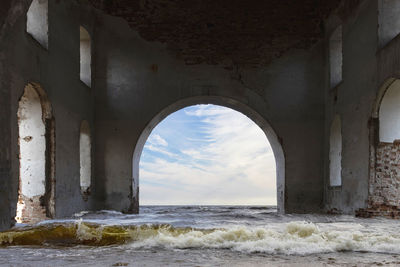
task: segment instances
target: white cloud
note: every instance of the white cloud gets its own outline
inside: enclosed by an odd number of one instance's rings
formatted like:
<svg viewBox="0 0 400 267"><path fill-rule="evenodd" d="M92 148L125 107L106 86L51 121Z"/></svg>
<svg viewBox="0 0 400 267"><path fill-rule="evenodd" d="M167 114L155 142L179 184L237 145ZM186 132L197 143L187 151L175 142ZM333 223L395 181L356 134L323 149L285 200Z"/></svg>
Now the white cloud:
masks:
<svg viewBox="0 0 400 267"><path fill-rule="evenodd" d="M170 157L177 157L178 155L173 153L162 147L157 146L150 144L145 144L144 148L149 150L152 151L161 153L166 155Z"/></svg>
<svg viewBox="0 0 400 267"><path fill-rule="evenodd" d="M161 136L157 134L155 134L151 135L148 139L147 142L153 145L169 146L168 145L168 144L166 140L161 137Z"/></svg>
<svg viewBox="0 0 400 267"><path fill-rule="evenodd" d="M227 108L210 105L202 105L183 110L184 114L201 121L201 139L211 140L200 145L195 141L190 147L178 147L176 151L181 151L182 155L175 157L179 160L173 162L163 159L158 159L151 161L141 161L140 180L141 204L276 204L276 184L275 161L271 147L263 131L254 123L244 115L240 113ZM167 150L163 150L163 154L173 153ZM146 145L150 150L155 148Z"/></svg>

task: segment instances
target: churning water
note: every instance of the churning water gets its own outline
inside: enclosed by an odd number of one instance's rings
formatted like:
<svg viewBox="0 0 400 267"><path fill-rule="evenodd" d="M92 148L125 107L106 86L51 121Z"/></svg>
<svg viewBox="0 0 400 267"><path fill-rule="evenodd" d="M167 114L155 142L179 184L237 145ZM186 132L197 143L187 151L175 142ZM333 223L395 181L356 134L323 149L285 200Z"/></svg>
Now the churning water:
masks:
<svg viewBox="0 0 400 267"><path fill-rule="evenodd" d="M379 219L360 219L349 216L319 215L278 215L273 207L236 206L143 206L139 215L128 215L113 211L81 212L70 219L46 221L32 226L19 225L12 230L0 233L0 264L6 266L226 266L308 266L331 265L368 266L373 265L400 266L400 224L397 220Z"/></svg>

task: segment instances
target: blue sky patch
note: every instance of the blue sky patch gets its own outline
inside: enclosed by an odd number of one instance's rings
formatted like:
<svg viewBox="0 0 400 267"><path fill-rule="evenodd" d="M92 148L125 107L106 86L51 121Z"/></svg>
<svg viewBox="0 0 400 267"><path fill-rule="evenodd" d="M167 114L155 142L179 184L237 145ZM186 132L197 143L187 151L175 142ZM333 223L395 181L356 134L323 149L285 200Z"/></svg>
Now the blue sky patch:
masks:
<svg viewBox="0 0 400 267"><path fill-rule="evenodd" d="M252 121L241 113L228 108L214 105L197 105L182 109L170 115L155 127L145 145L141 156L139 181L140 185L140 204L145 205L276 205L276 184L275 161L270 145L263 131Z"/></svg>

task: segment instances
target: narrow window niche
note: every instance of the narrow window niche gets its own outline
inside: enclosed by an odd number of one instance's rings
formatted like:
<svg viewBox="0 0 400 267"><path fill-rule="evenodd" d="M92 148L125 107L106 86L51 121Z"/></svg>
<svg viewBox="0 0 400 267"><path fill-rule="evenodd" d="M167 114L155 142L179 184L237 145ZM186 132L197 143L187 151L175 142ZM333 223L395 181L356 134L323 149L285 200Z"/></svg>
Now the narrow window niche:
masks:
<svg viewBox="0 0 400 267"><path fill-rule="evenodd" d="M85 198L90 194L91 178L91 140L90 129L89 125L87 121L83 121L81 124L80 131L79 150L80 148L80 184L81 192Z"/></svg>
<svg viewBox="0 0 400 267"><path fill-rule="evenodd" d="M381 48L386 45L400 33L400 1L392 0L378 0L378 29L379 47Z"/></svg>
<svg viewBox="0 0 400 267"><path fill-rule="evenodd" d="M44 90L39 84L34 83L30 83L24 88L24 93L20 99L17 112L18 124L19 166L19 184L17 208L15 220L19 223L34 223L50 218L54 215L54 152L54 120L51 113L51 105Z"/></svg>
<svg viewBox="0 0 400 267"><path fill-rule="evenodd" d="M31 4L27 13L27 32L38 42L45 48L48 49L48 0L33 0Z"/></svg>
<svg viewBox="0 0 400 267"><path fill-rule="evenodd" d="M85 28L81 26L80 29L80 80L84 83L89 87L91 87L91 40L90 36L88 32Z"/></svg>
<svg viewBox="0 0 400 267"><path fill-rule="evenodd" d="M329 41L329 45L330 57L329 56L330 64L330 84L331 88L335 88L338 84L342 82L342 75L343 55L343 51L342 46L343 48L342 39L342 26L339 26L332 34Z"/></svg>
<svg viewBox="0 0 400 267"><path fill-rule="evenodd" d="M341 172L342 168L341 164L342 158L342 140L341 125L341 121L339 115L336 115L331 125L330 132L330 141L329 160L330 186L333 187L342 186L342 179Z"/></svg>

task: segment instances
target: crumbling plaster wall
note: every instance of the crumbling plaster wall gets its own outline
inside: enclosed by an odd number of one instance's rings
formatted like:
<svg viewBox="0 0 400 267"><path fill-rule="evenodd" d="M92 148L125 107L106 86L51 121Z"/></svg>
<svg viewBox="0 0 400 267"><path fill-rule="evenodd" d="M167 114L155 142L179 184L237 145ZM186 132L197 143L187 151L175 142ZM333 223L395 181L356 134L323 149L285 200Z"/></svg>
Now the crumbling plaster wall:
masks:
<svg viewBox="0 0 400 267"><path fill-rule="evenodd" d="M318 211L322 208L323 186L323 168L324 100L324 47L321 43L308 50L292 50L284 56L267 66L256 68L240 68L229 70L219 65L186 65L184 60L176 56L174 49L161 43L144 41L123 19L105 16L98 19L102 27L97 27L96 64L96 152L96 172L98 200L104 204L103 208L120 210L125 212L134 211L136 204L131 202L132 166L132 154L139 136L153 117L166 107L180 100L196 96L220 96L232 98L248 106L266 119L275 131L282 144L286 160L286 212L309 212Z"/></svg>
<svg viewBox="0 0 400 267"><path fill-rule="evenodd" d="M368 195L369 169L369 130L368 126L377 89L377 59L376 55L377 47L377 0L364 0L358 8L346 16L331 16L326 23L327 33L326 42L328 42L330 33L341 23L343 31L343 81L334 88L330 88L329 77L329 68L327 68L325 86L326 98L325 153L325 200L327 211L335 212L352 213L358 209L366 207ZM329 187L329 131L332 120L337 113L342 119L342 185L338 187ZM329 63L329 56L327 44L326 59Z"/></svg>
<svg viewBox="0 0 400 267"><path fill-rule="evenodd" d="M27 83L36 82L40 84L46 92L51 103L55 120L56 152L56 217L68 216L77 211L88 209L92 204L92 197L86 203L80 194L79 171L79 132L81 121L85 119L93 126L93 117L94 91L86 87L79 79L79 24L85 25L89 30L93 31L95 21L94 10L83 5L78 6L76 1L49 1L49 49L45 49L26 32L26 12L29 7L30 1L14 0L5 20L0 37L0 134L0 230L13 225L18 194L19 163L18 130L17 113L19 100Z"/></svg>

